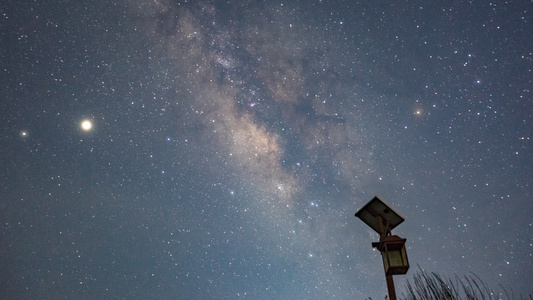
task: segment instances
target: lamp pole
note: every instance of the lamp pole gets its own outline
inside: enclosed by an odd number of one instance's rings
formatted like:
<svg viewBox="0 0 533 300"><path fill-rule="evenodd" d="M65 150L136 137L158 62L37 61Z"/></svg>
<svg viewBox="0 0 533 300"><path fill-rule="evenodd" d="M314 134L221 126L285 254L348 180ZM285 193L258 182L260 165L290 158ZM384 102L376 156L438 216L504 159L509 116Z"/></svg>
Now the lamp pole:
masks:
<svg viewBox="0 0 533 300"><path fill-rule="evenodd" d="M405 248L405 241L407 240L391 234L392 229L404 221L405 219L396 212L389 206L376 196L368 203L355 213L355 216L359 218L377 232L380 237L379 242L372 243L373 248L378 248L382 256L386 278L389 300L397 300L393 279L393 275L406 274L409 268L409 264Z"/></svg>
<svg viewBox="0 0 533 300"><path fill-rule="evenodd" d="M397 300L396 296L394 283L393 278L393 276L386 273L385 272L386 278L387 288L390 300ZM383 224L383 219L381 215L376 216L376 217L380 234L380 244L384 242L384 239L387 235L388 229L384 231ZM381 252L381 247L380 245L379 249L382 256L384 255L382 251Z"/></svg>
<svg viewBox="0 0 533 300"><path fill-rule="evenodd" d="M388 289L389 299L392 300L397 300L395 290L395 288L392 275L386 275L387 289Z"/></svg>

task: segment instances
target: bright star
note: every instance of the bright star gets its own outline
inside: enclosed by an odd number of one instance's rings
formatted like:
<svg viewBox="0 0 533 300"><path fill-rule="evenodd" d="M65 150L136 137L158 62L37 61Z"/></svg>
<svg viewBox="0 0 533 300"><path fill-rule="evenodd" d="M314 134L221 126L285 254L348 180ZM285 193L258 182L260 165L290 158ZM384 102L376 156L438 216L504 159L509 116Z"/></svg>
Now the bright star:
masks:
<svg viewBox="0 0 533 300"><path fill-rule="evenodd" d="M81 123L81 129L85 131L90 131L92 129L93 125L91 121L89 120L83 120Z"/></svg>
<svg viewBox="0 0 533 300"><path fill-rule="evenodd" d="M21 131L20 134L20 136L24 138L28 136L28 132L26 131Z"/></svg>

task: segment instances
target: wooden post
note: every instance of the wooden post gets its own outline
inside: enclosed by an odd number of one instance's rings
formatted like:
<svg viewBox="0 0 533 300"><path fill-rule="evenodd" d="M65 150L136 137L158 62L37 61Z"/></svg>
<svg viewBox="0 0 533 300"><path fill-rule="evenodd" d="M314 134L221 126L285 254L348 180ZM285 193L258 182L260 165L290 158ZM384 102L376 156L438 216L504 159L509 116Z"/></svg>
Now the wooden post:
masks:
<svg viewBox="0 0 533 300"><path fill-rule="evenodd" d="M389 297L389 300L397 300L395 290L393 279L392 275L387 275L386 273L386 280ZM378 225L380 233L380 243L384 241L382 240L387 236L388 232L388 228L384 228L383 223L382 217L378 215L377 218ZM383 249L379 249L380 251L382 256L387 254L382 253L381 250Z"/></svg>
<svg viewBox="0 0 533 300"><path fill-rule="evenodd" d="M388 292L389 296L389 300L397 300L395 290L393 279L393 276L391 275L386 275L386 279Z"/></svg>
<svg viewBox="0 0 533 300"><path fill-rule="evenodd" d="M383 223L382 218L379 214L376 218L377 220L379 230L380 238L380 242L386 236L386 232L384 228L383 227Z"/></svg>

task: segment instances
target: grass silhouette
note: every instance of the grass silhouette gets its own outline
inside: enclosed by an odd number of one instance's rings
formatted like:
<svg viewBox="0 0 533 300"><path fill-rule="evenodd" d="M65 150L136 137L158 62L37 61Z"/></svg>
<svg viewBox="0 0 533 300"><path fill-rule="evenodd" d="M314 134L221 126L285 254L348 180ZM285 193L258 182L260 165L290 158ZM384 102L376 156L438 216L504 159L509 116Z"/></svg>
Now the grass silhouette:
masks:
<svg viewBox="0 0 533 300"><path fill-rule="evenodd" d="M464 300L462 299L475 300L481 299L485 300L516 299L528 299L533 300L533 294L530 293L527 298L524 298L520 293L519 298L515 298L513 291L509 293L505 288L500 285L501 291L496 292L485 284L477 275L473 273L460 277L456 275L453 279L442 276L436 273L423 270L418 266L418 270L413 276L412 281L408 280L405 286L405 291L397 299L408 300L433 300L437 299L448 300Z"/></svg>

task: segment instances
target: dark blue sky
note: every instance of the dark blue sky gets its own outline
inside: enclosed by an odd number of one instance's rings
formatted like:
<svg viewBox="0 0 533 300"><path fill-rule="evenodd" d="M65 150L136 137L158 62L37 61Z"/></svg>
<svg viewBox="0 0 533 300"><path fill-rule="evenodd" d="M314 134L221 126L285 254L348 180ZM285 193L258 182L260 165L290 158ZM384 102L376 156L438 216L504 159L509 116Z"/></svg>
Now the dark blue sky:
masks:
<svg viewBox="0 0 533 300"><path fill-rule="evenodd" d="M1 89L0 258L0 299L300 299L381 299L387 294L380 254L370 246L379 237L353 214L377 194L407 219L392 232L406 238L411 269L406 276L395 276L398 294L418 267L447 276L476 274L495 291L502 287L524 294L531 293L533 261L533 124L533 44L531 40L533 7L525 1L288 1L146 1L57 1L53 4L8 1L1 8ZM84 119L92 123L90 130L82 129Z"/></svg>

